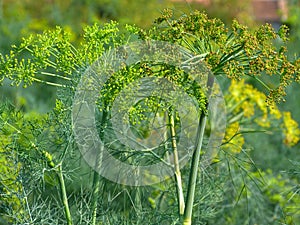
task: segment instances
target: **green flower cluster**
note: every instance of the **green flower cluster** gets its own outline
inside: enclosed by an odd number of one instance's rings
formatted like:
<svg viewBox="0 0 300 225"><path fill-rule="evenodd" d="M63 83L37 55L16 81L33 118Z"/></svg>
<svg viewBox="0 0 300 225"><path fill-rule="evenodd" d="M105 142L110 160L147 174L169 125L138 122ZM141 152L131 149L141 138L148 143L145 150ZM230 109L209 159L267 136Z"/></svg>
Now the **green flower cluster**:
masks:
<svg viewBox="0 0 300 225"><path fill-rule="evenodd" d="M230 78L237 79L247 76L253 78L262 84L269 93L267 101L269 103L282 101L285 95L285 88L294 81L300 81L300 60L289 61L286 55L286 48L284 44L288 40L287 36L288 30L284 24L277 33L269 24L264 25L253 31L234 20L228 29L220 19L211 19L205 14L198 11L193 12L188 15L182 15L177 20L171 10L165 10L161 16L155 20L155 24L147 31L134 26L126 26L123 32L119 29L117 22L106 23L103 27L96 25L84 27L81 44L75 47L71 42L71 33L58 27L54 30L26 38L25 37L19 47L14 45L9 55L0 55L0 81L6 77L12 80L13 84L18 85L22 82L25 87L33 82L40 82L57 86L63 86L72 84L71 74L79 73L90 64L97 60L106 50L122 45L138 38L143 40L147 39L160 40L178 44L186 48L196 55L205 55L205 61L207 65L216 76L225 75ZM272 76L276 75L280 77L280 81L276 87L271 87L261 80L262 75ZM277 48L274 42L280 40L283 44Z"/></svg>
<svg viewBox="0 0 300 225"><path fill-rule="evenodd" d="M277 33L270 24L261 25L257 30L252 30L245 26L240 24L237 20L233 21L231 27L227 28L221 20L217 19L211 19L204 13L197 11L193 12L188 15L183 15L177 19L171 10L165 10L162 16L155 21L156 24L148 31L140 30L135 32L143 39L155 39L178 43L196 54L206 54L205 59L206 64L216 76L225 75L229 78L238 80L246 76L253 78L263 85L268 92L267 102L270 104L284 100L285 92L286 87L294 81L299 81L300 75L300 60L289 61L286 54L287 52L285 44L288 40L288 27L283 24ZM263 83L262 75L274 76L276 75L280 77L280 81L276 87L272 87L264 82ZM276 41L282 43L279 48L275 43Z"/></svg>

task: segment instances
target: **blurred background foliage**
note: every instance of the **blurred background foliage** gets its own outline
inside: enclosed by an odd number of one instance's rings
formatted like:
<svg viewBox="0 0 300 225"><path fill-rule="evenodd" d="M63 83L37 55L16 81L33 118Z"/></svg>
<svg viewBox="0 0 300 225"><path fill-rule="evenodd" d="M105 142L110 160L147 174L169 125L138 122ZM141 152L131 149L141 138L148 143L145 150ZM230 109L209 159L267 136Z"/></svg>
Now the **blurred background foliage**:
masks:
<svg viewBox="0 0 300 225"><path fill-rule="evenodd" d="M220 201L223 205L211 216L206 218L207 224L255 224L274 224L277 218L284 217L283 224L295 224L300 223L300 201L299 197L300 187L300 153L299 142L292 146L285 145L283 141L285 137L281 129L275 129L264 133L247 133L242 136L246 140L236 139L241 142L237 146L244 145L242 152L237 151L227 158L238 163L234 168L226 167L227 172L236 177L232 181L232 188L228 187L223 191L234 199L218 200L219 196L215 197L208 196L208 200L214 204ZM221 18L228 26L235 17L242 23L254 28L261 23L254 18L250 5L250 0L241 1L237 0L213 0L209 6L193 2L162 0L58 0L0 0L0 53L5 54L9 53L12 45L18 45L23 37L27 37L33 33L41 33L45 30L60 26L71 33L71 40L75 46L82 41L82 30L84 26L91 25L96 22L102 24L114 20L122 24L133 24L143 28L149 28L155 18L159 16L162 10L167 7L172 8L179 14L190 11L194 9L205 10L210 17ZM48 112L55 107L56 88L40 84L35 84L25 89L21 87L11 87L6 79L0 89L0 101L13 104L16 109L0 109L1 117L7 117L7 111L19 111L28 116L24 119L27 125L30 130L30 120L35 120L41 114ZM8 155L6 149L11 145L18 145L9 138L10 129L0 135L0 163L6 163L6 167L0 167L1 180L8 181L1 185L0 208L7 203L11 203L12 211L24 203L19 201L16 196L18 191L22 193L18 183L11 183L10 180L15 180L19 172L19 165L15 163L14 155ZM288 45L290 60L300 56L300 3L296 0L290 0L288 18L284 21L290 28L290 41ZM300 91L299 84L292 84L287 91L286 101L278 106L281 111L289 111L296 122L300 123L300 105L299 101ZM169 193L165 186L154 188L148 200L151 207L156 208L164 193ZM11 116L16 124L20 115L16 113ZM248 162L248 155L255 163L255 170ZM255 178L263 179L264 183L255 183ZM214 188L210 183L202 187ZM254 87L259 91L260 87L253 83ZM9 189L17 193L9 194ZM212 181L215 177L205 178ZM245 169L252 172L246 174ZM236 154L241 154L237 160ZM199 216L201 210L199 205Z"/></svg>

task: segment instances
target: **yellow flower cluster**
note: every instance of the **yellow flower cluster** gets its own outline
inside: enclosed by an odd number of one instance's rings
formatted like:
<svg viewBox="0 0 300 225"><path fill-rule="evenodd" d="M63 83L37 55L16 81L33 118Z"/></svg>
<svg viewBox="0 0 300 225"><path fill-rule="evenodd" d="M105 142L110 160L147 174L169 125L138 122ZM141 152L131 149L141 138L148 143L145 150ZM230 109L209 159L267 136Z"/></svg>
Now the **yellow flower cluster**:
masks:
<svg viewBox="0 0 300 225"><path fill-rule="evenodd" d="M296 121L292 119L291 114L290 112L283 112L283 123L282 125L284 137L284 143L288 146L293 146L299 142L300 138L300 130Z"/></svg>
<svg viewBox="0 0 300 225"><path fill-rule="evenodd" d="M224 145L226 150L230 150L233 153L240 153L245 142L244 138L240 132L239 134L240 126L238 122L230 123L226 130L225 137L224 142L225 140L226 145Z"/></svg>
<svg viewBox="0 0 300 225"><path fill-rule="evenodd" d="M277 119L281 119L281 113L278 109L274 103L270 108L267 104L266 99L267 101L267 96L263 93L259 91L249 84L246 84L244 80L242 79L238 81L232 79L231 84L228 91L230 93L226 96L229 108L234 107L233 113L243 112L243 117L248 118L252 117L256 114L255 109L259 110L263 115L255 119L255 122L259 125L263 127L270 127L270 121L268 121L268 114L272 115Z"/></svg>
<svg viewBox="0 0 300 225"><path fill-rule="evenodd" d="M290 112L281 112L275 104L275 103L270 106L267 102L267 96L249 84L245 83L245 80L241 79L242 80L232 80L228 92L225 96L225 99L227 103L227 111L229 112L228 119L228 125L225 136L225 142L230 144L228 146L233 153L237 153L241 151L244 143L243 135L238 133L242 126L240 122L242 118L255 122L260 127L272 129L273 122L280 123L284 138L283 143L290 147L296 145L300 140L300 130L296 121L292 119Z"/></svg>

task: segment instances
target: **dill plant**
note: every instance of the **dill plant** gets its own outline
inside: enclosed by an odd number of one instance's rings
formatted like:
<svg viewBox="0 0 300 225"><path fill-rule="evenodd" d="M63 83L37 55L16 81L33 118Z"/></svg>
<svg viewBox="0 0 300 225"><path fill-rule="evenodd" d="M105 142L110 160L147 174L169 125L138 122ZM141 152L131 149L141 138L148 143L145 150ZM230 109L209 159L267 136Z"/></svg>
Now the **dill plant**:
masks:
<svg viewBox="0 0 300 225"><path fill-rule="evenodd" d="M253 178L246 172L254 164L249 157L246 166L237 158L236 154L244 151L244 141L240 129L240 117L253 118L257 113L253 107L262 111L262 117L254 120L263 127L268 126L269 116L283 116L285 143L292 145L298 142L300 134L298 129L288 113L279 112L276 104L284 100L285 90L292 82L299 81L300 60L289 61L286 55L287 27L283 25L277 33L268 23L253 31L234 20L230 28L226 27L219 19L210 19L206 14L196 11L186 15L175 16L171 10L165 10L148 31L128 24L121 32L117 22L111 22L101 26L94 24L83 29L82 42L76 46L71 43L70 34L59 27L23 39L21 44L13 47L8 55L0 55L0 80L8 78L12 85L21 85L25 88L35 83L53 86L59 89L56 104L52 112L45 115L29 115L6 108L1 111L1 136L5 140L1 148L2 158L7 164L0 166L5 171L1 181L1 194L5 196L1 212L10 224L106 224L110 223L135 224L149 223L168 224L191 224L193 220L197 224L207 224L217 216L224 199L222 189L227 183L217 175L227 161L229 170L233 167L241 169L246 177ZM188 93L199 100L201 111L199 120L198 147L193 155L191 163L180 171L183 179L170 180L147 187L126 187L115 184L102 178L88 167L80 156L72 133L71 120L72 99L81 76L84 71L106 51L136 40L150 40L152 39L176 43L186 48L196 56L200 55L208 68L212 71L216 78L223 77L233 80L226 96L228 107L228 126L224 142L209 168L203 169L199 164L207 119L207 98L199 87L193 85L185 74L169 66L161 65L159 71L147 64L138 64L125 69L113 77L103 91L99 104L101 120L98 127L100 132L105 133L108 121L104 115L109 113L109 106L122 88L139 77L162 75L183 86ZM143 108L136 108L131 114L133 123L148 119ZM247 84L243 83L243 79L254 79L266 92L258 92ZM170 115L170 121L174 128L178 128L175 111ZM273 76L278 82L271 85L264 82L264 77ZM149 100L146 110L157 107L157 100ZM280 40L282 44L279 48L274 46L274 40ZM16 171L9 175L9 169L13 164ZM9 177L13 185L7 185L5 175ZM13 152L13 161L4 155ZM179 199L186 194L186 203ZM176 129L171 129L170 133L176 136ZM179 185L183 193L177 194ZM239 199L246 188L242 188ZM142 130L138 127L138 132L143 135ZM126 152L120 158L129 156ZM184 203L184 209L177 206ZM164 105L165 112L170 107ZM147 160L141 157L134 160Z"/></svg>

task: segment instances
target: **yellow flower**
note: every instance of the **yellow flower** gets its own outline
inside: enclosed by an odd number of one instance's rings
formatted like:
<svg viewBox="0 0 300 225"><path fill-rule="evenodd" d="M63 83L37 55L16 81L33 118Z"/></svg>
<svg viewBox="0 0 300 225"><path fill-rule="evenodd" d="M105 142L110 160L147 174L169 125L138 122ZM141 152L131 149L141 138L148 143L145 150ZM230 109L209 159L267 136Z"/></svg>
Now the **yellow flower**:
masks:
<svg viewBox="0 0 300 225"><path fill-rule="evenodd" d="M228 90L228 94L225 97L227 104L227 110L231 113L230 118L237 118L230 121L235 124L231 124L227 133L227 139L235 133L232 133L234 129L238 130L237 124L235 122L241 118L241 116L235 116L238 115L242 115L243 117L251 120L261 127L266 128L271 128L272 123L280 122L280 119L283 117L281 126L284 137L283 143L288 146L293 146L299 142L300 138L300 131L297 122L291 118L290 112L281 112L278 108L274 102L271 106L267 104L267 96L263 93L259 91L250 84L245 83L245 80L242 79L238 81L232 80L231 84ZM241 148L243 141L242 135L239 135L229 142ZM239 148L235 148L234 152L239 152Z"/></svg>
<svg viewBox="0 0 300 225"><path fill-rule="evenodd" d="M268 114L264 114L263 116L255 119L254 121L260 126L265 128L269 128L271 125L271 123L269 119L268 118Z"/></svg>
<svg viewBox="0 0 300 225"><path fill-rule="evenodd" d="M300 130L296 121L292 119L291 114L290 112L283 112L283 125L282 123L284 138L284 142L287 146L291 146L290 147L295 145L299 142L300 138Z"/></svg>
<svg viewBox="0 0 300 225"><path fill-rule="evenodd" d="M244 137L239 133L240 127L239 123L237 122L233 122L235 123L232 123L227 127L224 140L226 144L225 143L224 148L232 152L233 153L240 153L245 142Z"/></svg>

